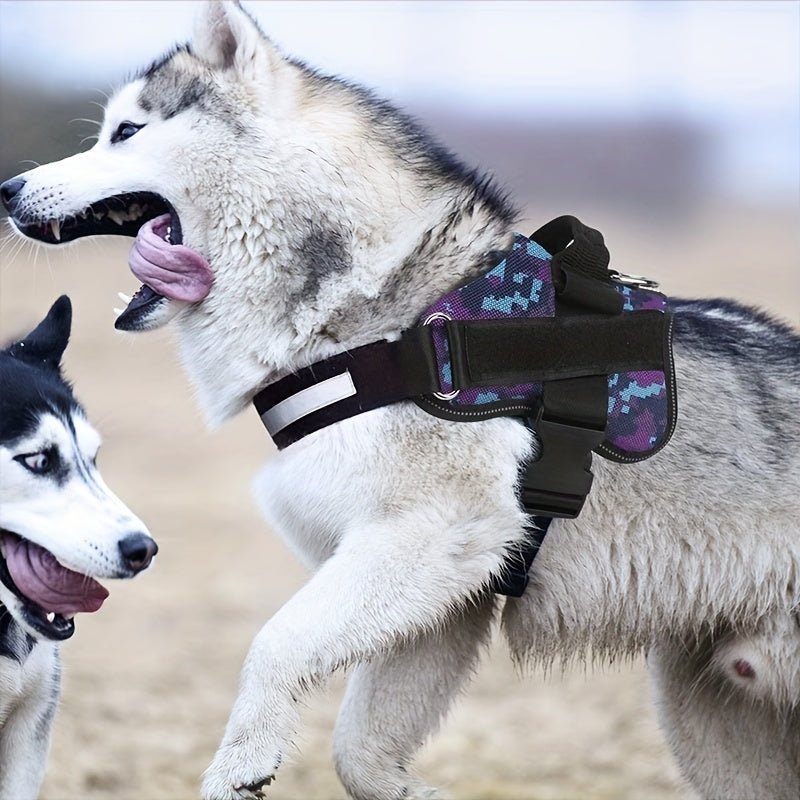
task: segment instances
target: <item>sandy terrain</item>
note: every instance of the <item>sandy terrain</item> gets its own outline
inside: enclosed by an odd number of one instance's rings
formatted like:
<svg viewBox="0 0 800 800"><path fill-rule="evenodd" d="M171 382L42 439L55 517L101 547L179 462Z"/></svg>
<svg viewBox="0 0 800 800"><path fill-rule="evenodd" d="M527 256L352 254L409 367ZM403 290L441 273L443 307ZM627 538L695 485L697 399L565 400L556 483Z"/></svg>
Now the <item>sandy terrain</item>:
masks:
<svg viewBox="0 0 800 800"><path fill-rule="evenodd" d="M99 462L109 483L148 522L162 549L155 568L132 583L116 583L101 614L79 618L76 636L66 644L64 690L43 800L181 800L195 797L199 777L215 749L234 696L240 664L253 634L308 576L259 518L249 493L249 482L261 462L275 452L253 411L216 432L207 433L167 331L130 338L112 330L116 291L136 288L125 266L124 241L84 242L65 251L3 253L0 289L0 336L7 338L39 320L57 294L69 292L75 306L75 328L66 362L77 391L106 440ZM601 674L585 674L581 669L548 678L538 674L518 682L499 643L470 689L419 762L423 774L461 800L579 798L675 798L687 795L661 740L650 703L643 662L615 666ZM800 316L800 263L796 221L790 213L710 212L677 229L635 229L605 214L577 210L606 233L618 265L660 277L667 293L702 296L725 295L756 302L797 323ZM326 691L310 699L298 754L281 771L272 796L277 800L325 800L344 797L331 765L330 734L344 681L338 677ZM542 222L554 215L545 209L530 216Z"/></svg>

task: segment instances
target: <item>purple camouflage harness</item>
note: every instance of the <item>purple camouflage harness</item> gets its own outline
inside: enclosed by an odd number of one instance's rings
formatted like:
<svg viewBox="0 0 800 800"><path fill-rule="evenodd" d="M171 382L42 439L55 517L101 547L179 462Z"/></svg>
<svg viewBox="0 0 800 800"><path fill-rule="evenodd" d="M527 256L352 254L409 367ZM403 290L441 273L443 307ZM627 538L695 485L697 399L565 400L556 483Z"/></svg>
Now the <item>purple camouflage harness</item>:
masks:
<svg viewBox="0 0 800 800"><path fill-rule="evenodd" d="M440 382L439 399L448 398L448 407L454 411L465 406L477 411L496 408L499 402L539 402L542 394L542 382L469 388L455 392L445 323L450 320L501 320L555 317L556 294L551 271L552 256L535 241L516 233L512 248L497 266L478 278L440 298L422 314L421 322L432 325ZM618 461L638 461L651 455L667 441L672 430L669 424L670 401L664 370L638 370L627 372L613 372L608 375L608 418L605 441L597 451ZM650 289L634 288L616 278L612 287L621 295L623 312L650 310L664 313L667 307L666 296Z"/></svg>
<svg viewBox="0 0 800 800"><path fill-rule="evenodd" d="M311 365L264 388L254 399L256 409L279 449L319 429L368 410L410 399L431 414L450 420L472 422L499 416L516 416L537 433L541 456L521 469L519 500L530 517L529 537L522 547L509 551L503 572L493 577L492 590L518 597L525 589L530 567L553 517L577 517L591 486L591 452L628 464L651 456L668 443L676 422L677 402L671 351L672 318L665 296L652 290L653 282L612 272L602 236L573 217L559 217L528 238L516 233L512 247L488 271L440 298L421 314L418 325L404 332L399 340L374 342Z"/></svg>

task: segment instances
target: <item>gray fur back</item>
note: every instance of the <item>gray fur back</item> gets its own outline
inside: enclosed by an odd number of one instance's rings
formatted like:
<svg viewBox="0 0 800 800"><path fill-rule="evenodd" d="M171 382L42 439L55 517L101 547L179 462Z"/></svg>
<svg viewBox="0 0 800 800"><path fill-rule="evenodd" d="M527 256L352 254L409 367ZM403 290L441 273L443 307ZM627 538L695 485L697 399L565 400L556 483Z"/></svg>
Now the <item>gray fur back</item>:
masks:
<svg viewBox="0 0 800 800"><path fill-rule="evenodd" d="M523 599L508 601L504 615L506 633L517 659L547 662L584 655L589 647L602 657L635 652L668 633L682 635L722 628L749 629L766 613L800 604L800 350L800 337L791 329L743 306L721 301L675 301L675 363L679 396L678 423L671 443L652 459L635 465L620 465L594 458L595 485L578 520L556 520L533 568L531 583Z"/></svg>

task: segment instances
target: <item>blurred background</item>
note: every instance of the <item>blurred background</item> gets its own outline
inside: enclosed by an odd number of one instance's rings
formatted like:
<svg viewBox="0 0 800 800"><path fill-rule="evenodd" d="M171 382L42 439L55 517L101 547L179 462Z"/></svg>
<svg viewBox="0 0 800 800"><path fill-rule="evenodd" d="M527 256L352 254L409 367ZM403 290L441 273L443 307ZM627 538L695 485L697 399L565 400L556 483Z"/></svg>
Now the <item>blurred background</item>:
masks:
<svg viewBox="0 0 800 800"><path fill-rule="evenodd" d="M604 232L617 268L659 278L667 294L731 297L761 306L797 326L800 314L800 2L631 2L251 2L245 4L282 50L321 69L364 83L410 111L465 159L495 173L525 209L523 233L562 213L573 213ZM69 292L75 305L74 334L65 364L80 396L106 440L100 464L110 484L148 523L163 548L154 570L130 584L116 585L101 615L78 619L77 634L65 647L65 687L43 799L178 800L195 796L200 774L212 755L234 696L241 662L254 632L308 577L255 512L248 485L259 465L274 452L254 413L243 415L216 432L205 430L167 330L134 338L113 331L115 293L137 288L125 265L129 241L110 238L79 242L65 250L37 248L7 235L0 251L0 338L7 339L35 325L58 294ZM656 730L643 661L516 680L501 643L419 763L424 775L460 799L675 798L687 795ZM189 39L197 2L90 2L0 1L0 179L91 146L105 94L173 43ZM309 703L298 756L281 770L273 797L313 800L344 797L331 768L330 733L344 681L339 678Z"/></svg>

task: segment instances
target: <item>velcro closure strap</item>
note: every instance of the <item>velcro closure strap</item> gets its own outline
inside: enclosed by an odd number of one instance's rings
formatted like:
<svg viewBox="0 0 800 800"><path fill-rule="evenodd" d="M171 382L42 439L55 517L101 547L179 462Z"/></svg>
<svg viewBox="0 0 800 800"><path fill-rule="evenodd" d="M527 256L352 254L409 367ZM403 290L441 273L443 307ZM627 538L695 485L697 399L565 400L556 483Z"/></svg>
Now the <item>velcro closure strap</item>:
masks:
<svg viewBox="0 0 800 800"><path fill-rule="evenodd" d="M458 389L554 380L638 370L664 369L664 340L667 333L667 316L659 311L643 311L615 316L588 315L516 320L452 321L445 323L449 341L454 389Z"/></svg>

